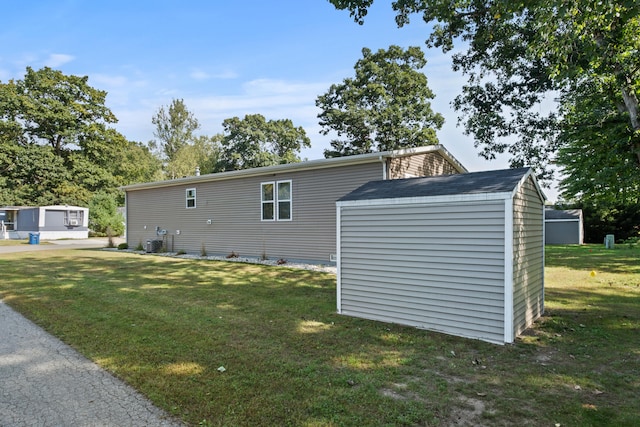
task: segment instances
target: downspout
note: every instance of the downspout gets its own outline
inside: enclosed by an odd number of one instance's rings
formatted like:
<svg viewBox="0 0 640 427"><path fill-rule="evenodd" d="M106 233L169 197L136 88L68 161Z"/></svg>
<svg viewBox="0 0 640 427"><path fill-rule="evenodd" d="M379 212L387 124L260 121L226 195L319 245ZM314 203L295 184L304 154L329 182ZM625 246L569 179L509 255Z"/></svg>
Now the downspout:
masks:
<svg viewBox="0 0 640 427"><path fill-rule="evenodd" d="M387 159L381 155L379 157L379 161L381 162L383 170L383 180L387 180L388 173L387 169Z"/></svg>

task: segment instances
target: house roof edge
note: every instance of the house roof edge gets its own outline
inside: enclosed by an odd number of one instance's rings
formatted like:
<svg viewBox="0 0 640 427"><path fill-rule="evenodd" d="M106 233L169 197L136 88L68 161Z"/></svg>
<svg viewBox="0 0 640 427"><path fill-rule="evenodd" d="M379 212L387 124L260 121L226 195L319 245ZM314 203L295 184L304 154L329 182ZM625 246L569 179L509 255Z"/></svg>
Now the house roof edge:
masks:
<svg viewBox="0 0 640 427"><path fill-rule="evenodd" d="M311 170L379 162L384 159L405 157L413 155L434 152L438 152L454 166L459 172L464 173L469 171L440 144L434 145L381 152L376 152L350 156L346 156L326 159L317 159L300 162L223 172L161 181L133 184L120 187L121 190L130 191L167 187L225 180L243 177L261 176L281 172L293 172L303 170Z"/></svg>

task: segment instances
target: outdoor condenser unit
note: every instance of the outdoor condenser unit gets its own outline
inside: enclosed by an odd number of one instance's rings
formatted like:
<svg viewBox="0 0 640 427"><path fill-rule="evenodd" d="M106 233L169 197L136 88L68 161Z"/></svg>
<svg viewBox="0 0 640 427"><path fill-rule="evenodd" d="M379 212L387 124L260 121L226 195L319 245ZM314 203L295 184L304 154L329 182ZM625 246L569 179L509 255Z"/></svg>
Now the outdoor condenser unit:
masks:
<svg viewBox="0 0 640 427"><path fill-rule="evenodd" d="M146 243L146 252L149 253L155 253L161 250L161 249L163 245L163 241L161 240L147 240Z"/></svg>

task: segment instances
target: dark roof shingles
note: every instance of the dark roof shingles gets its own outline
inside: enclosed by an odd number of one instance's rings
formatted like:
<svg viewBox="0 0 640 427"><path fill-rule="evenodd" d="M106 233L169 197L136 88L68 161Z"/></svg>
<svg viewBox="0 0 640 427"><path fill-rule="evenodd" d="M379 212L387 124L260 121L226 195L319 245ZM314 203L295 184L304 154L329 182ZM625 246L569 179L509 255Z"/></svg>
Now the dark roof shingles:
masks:
<svg viewBox="0 0 640 427"><path fill-rule="evenodd" d="M530 168L519 168L517 169L510 169L428 177L373 181L367 183L339 199L338 201L368 200L413 197L437 196L508 192L514 189Z"/></svg>

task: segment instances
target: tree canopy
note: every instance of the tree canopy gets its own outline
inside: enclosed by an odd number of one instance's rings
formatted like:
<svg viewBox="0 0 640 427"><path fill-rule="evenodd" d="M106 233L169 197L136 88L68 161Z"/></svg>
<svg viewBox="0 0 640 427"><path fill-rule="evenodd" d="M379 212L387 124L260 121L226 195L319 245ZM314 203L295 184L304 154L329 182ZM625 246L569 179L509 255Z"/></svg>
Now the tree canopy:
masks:
<svg viewBox="0 0 640 427"><path fill-rule="evenodd" d="M464 49L453 54L453 69L462 71L469 79L454 104L461 113L466 132L474 137L475 144L482 156L492 159L497 153L510 152L512 166L533 165L542 179L551 177L549 166L560 147L576 148L588 142L584 132L580 137L571 130L579 117L587 118L586 109L594 104L586 102L580 87L597 87L603 108L592 111L590 120L607 128L607 141L597 140L595 133L588 148L601 157L614 147L618 156L592 170L580 170L585 179L589 176L596 181L606 181L613 161L617 170L625 170L623 176L638 175L640 171L640 122L638 100L640 93L640 2L628 0L566 2L562 0L535 0L524 2L501 0L451 2L447 0L397 0L392 2L397 24L402 27L418 14L434 28L426 40L428 47L437 47L448 53L457 46ZM348 9L356 21L362 23L373 0L329 0L339 9ZM611 173L612 180L601 189L608 192L620 185L615 191L624 191L625 184L620 182L621 176ZM560 98L562 108L544 108L551 98ZM613 121L592 114L616 112L617 119ZM563 163L569 173L565 179L571 180L577 170ZM559 156L559 162L566 160L567 156Z"/></svg>
<svg viewBox="0 0 640 427"><path fill-rule="evenodd" d="M167 173L169 176L176 177L190 176L194 175L197 169L201 174L206 174L215 172L220 156L220 147L221 135L217 134L212 137L202 135L194 138L193 142L182 147L176 152L172 161L167 166Z"/></svg>
<svg viewBox="0 0 640 427"><path fill-rule="evenodd" d="M152 122L156 127L153 135L159 140L155 142L159 147L161 152L166 158L170 162L181 148L193 142L194 136L193 132L201 126L192 112L188 110L182 99L173 99L170 105L166 109L162 105L152 118Z"/></svg>
<svg viewBox="0 0 640 427"><path fill-rule="evenodd" d="M24 205L67 204L87 206L93 194L99 191L108 192L115 196L119 185L148 180L155 174L157 165L150 153L139 145L128 140L109 125L116 122L115 116L105 105L106 92L95 89L88 84L88 77L69 76L48 67L35 71L28 66L24 80L0 82L0 199L0 205Z"/></svg>
<svg viewBox="0 0 640 427"><path fill-rule="evenodd" d="M90 152L99 150L105 141L101 136L107 125L116 122L115 115L104 105L106 92L95 89L88 85L88 77L68 76L59 71L46 67L35 71L28 66L23 80L11 80L5 84L0 84L0 139L24 146L32 144L49 144L57 155L66 150L80 149Z"/></svg>
<svg viewBox="0 0 640 427"><path fill-rule="evenodd" d="M272 120L267 120L261 114L250 114L241 119L237 117L225 119L223 123L224 132L221 142L221 148L217 171L225 171L245 169L257 167L296 162L300 162L299 153L303 147L310 147L310 140L302 127L295 127L290 119Z"/></svg>
<svg viewBox="0 0 640 427"><path fill-rule="evenodd" d="M437 144L436 130L441 128L444 121L443 117L431 109L430 100L435 97L427 84L427 77L420 70L427 64L423 53L419 47L410 47L405 50L398 46L391 45L388 50L380 49L376 53L367 48L362 49L363 58L357 61L354 67L356 77L344 79L342 83L332 85L327 92L317 98L316 104L322 111L319 115L322 134L327 135L334 131L339 138L331 141L331 150L325 150L325 157L333 157Z"/></svg>

